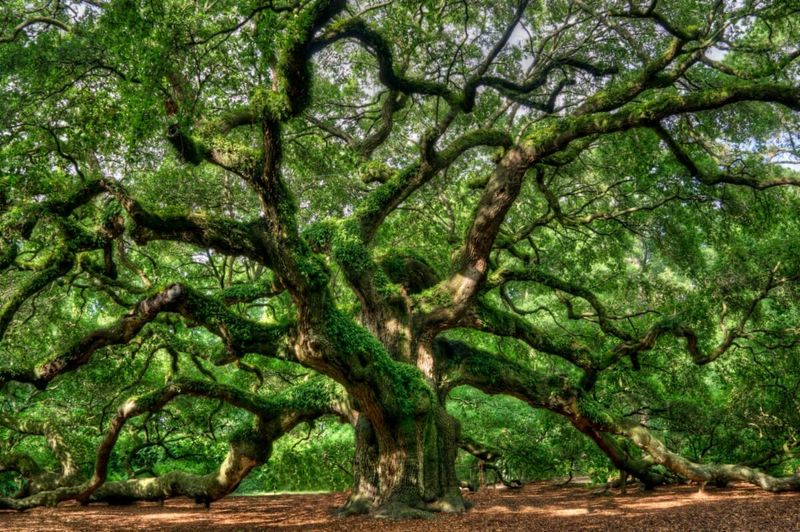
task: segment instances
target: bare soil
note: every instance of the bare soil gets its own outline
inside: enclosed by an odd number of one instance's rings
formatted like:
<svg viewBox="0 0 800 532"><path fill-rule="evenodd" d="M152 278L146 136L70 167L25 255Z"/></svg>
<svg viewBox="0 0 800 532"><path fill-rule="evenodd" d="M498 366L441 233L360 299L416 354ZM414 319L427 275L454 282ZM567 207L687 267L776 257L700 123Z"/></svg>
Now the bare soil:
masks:
<svg viewBox="0 0 800 532"><path fill-rule="evenodd" d="M457 531L544 530L548 532L583 530L633 530L639 531L736 530L760 531L773 530L800 531L800 493L771 494L749 486L741 485L724 488L708 488L702 494L693 486L671 486L647 493L631 486L625 496L613 491L603 495L585 486L558 486L551 483L534 483L517 490L487 488L467 496L476 506L464 515L441 515L432 520L396 521L362 517L336 518L331 513L345 502L346 494L260 496L256 497L230 497L212 504L210 510L187 499L169 500L162 506L157 503L143 503L127 506L92 505L87 508L68 502L55 508L40 508L22 513L0 511L0 531L118 530L170 530L209 531L218 530L343 531L352 532L368 530L393 531Z"/></svg>

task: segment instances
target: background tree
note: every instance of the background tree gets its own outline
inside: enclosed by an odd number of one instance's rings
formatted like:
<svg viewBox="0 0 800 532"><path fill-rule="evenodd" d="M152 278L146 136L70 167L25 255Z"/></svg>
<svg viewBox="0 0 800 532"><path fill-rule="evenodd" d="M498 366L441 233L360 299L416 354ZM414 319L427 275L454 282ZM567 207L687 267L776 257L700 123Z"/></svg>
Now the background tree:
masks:
<svg viewBox="0 0 800 532"><path fill-rule="evenodd" d="M422 2L114 0L4 3L0 65L2 268L2 426L15 436L1 462L28 482L1 505L20 509L67 499L121 501L187 495L207 503L228 493L270 455L272 442L298 424L333 414L355 426L354 489L343 512L425 516L429 511L464 511L455 465L458 446L471 447L446 399L459 386L505 395L562 417L597 445L615 467L653 487L669 473L700 482L744 480L774 491L800 488L800 476L771 476L747 465L787 468L796 442L798 257L789 244L800 235L797 213L798 37L798 6L791 2L662 1ZM179 447L202 455L201 435L229 440L226 460L207 475L133 469L143 449L163 449L158 461L174 458ZM19 441L41 436L50 448L49 465L21 451ZM743 421L712 415L733 405L748 421L745 446L731 450ZM70 437L86 446L78 465ZM107 483L109 471L130 479ZM135 480L156 472L157 481Z"/></svg>

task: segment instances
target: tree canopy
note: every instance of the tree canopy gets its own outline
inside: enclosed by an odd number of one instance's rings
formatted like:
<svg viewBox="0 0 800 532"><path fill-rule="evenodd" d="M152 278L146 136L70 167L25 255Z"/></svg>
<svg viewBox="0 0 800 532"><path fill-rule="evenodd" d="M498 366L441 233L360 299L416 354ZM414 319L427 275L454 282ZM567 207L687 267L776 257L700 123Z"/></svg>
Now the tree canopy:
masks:
<svg viewBox="0 0 800 532"><path fill-rule="evenodd" d="M0 462L0 507L20 509L67 500L120 502L186 496L208 503L234 491L253 469L267 462L280 437L340 421L353 428L352 491L343 513L410 516L465 511L456 464L461 449L502 471L561 471L582 456L653 486L679 478L705 482L747 481L772 491L800 490L800 359L799 256L800 6L796 1L660 0L357 1L335 0L8 0L0 6L0 429L4 442Z"/></svg>

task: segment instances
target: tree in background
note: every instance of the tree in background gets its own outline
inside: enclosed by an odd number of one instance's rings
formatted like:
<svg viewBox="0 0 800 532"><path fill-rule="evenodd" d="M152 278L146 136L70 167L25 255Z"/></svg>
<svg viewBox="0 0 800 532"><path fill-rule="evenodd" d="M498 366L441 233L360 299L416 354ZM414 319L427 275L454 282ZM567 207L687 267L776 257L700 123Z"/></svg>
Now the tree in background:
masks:
<svg viewBox="0 0 800 532"><path fill-rule="evenodd" d="M796 443L798 280L798 148L800 7L793 2L661 1L424 2L112 0L11 1L3 3L0 53L2 144L0 150L2 415L0 423L13 436L0 461L27 482L0 506L22 509L69 499L116 502L186 495L208 503L231 492L254 467L267 461L274 441L297 425L331 414L355 426L354 486L344 512L408 516L465 510L454 465L459 445L481 453L446 406L448 395L461 385L512 397L560 416L596 443L614 466L653 487L671 474L705 483L744 480L773 491L800 489L800 476L771 476L750 466L784 465ZM651 428L706 434L726 400L745 410L760 434L743 433L746 465L694 461L670 450ZM151 470L145 479L125 460L151 448L174 449L177 437L202 457L201 432L215 440L217 430L229 440L226 459L209 474ZM736 420L722 420L704 450L681 444L696 461L710 454L716 434L736 432ZM22 440L38 437L41 448L36 456L17 451Z"/></svg>

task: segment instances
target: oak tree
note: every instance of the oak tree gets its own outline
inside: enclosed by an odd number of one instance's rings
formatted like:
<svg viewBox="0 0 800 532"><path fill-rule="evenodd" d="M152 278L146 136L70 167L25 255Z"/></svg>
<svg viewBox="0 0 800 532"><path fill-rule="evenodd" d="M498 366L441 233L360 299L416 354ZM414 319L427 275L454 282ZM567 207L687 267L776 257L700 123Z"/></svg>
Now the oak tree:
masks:
<svg viewBox="0 0 800 532"><path fill-rule="evenodd" d="M680 364L741 372L756 358L797 371L798 208L797 135L800 113L800 5L793 1L661 0L423 1L267 0L11 0L0 6L0 280L0 381L3 402L0 424L9 434L43 436L58 467L6 447L0 465L28 480L23 492L0 499L0 507L22 509L66 500L122 502L185 495L207 503L231 493L252 469L268 460L273 442L298 424L332 414L355 426L354 486L343 513L413 516L466 510L454 466L459 446L486 453L463 436L446 398L459 386L518 398L532 408L555 412L596 444L615 467L652 487L674 475L699 482L747 481L773 491L800 489L800 476L771 476L751 465L695 462L670 449L654 430L642 382L669 387L664 368ZM121 434L143 434L171 403L189 397L199 410L209 399L225 407L229 452L220 467L205 475L171 470L152 478L108 479ZM92 464L76 465L68 434L90 429ZM68 424L44 417L49 403L80 408ZM702 402L704 384L699 376L681 392Z"/></svg>

